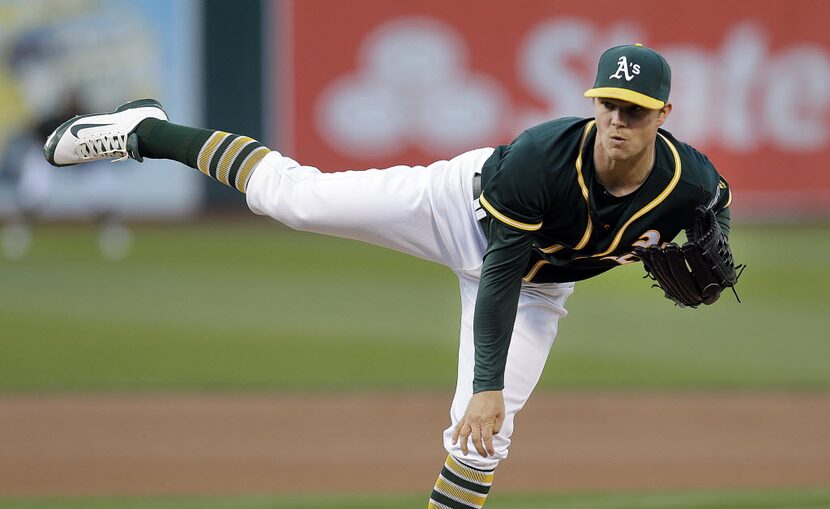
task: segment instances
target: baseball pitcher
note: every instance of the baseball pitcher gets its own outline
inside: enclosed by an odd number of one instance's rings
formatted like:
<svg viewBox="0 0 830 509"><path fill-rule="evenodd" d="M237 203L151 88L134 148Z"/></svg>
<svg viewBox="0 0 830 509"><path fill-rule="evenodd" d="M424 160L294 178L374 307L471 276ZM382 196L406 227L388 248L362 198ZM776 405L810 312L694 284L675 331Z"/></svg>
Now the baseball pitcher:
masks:
<svg viewBox="0 0 830 509"><path fill-rule="evenodd" d="M127 103L111 113L79 116L67 121L48 137L44 150L48 162L60 167L102 159L174 159L241 191L253 213L271 217L295 229L345 237L380 245L449 266L459 278L462 303L457 384L443 443L449 454L429 499L430 508L470 509L483 507L497 466L508 454L516 413L523 408L539 379L575 283L628 263L643 261L648 274L672 301L683 308L715 303L723 289L736 285L737 277L728 242L731 189L706 156L661 128L672 110L669 100L671 73L668 63L656 52L639 44L613 47L600 56L595 83L584 95L593 100L594 118L560 118L527 129L510 144L474 150L432 165L324 173L271 150L249 137L173 124L157 101L146 99ZM688 241L681 246L670 242L685 229Z"/></svg>

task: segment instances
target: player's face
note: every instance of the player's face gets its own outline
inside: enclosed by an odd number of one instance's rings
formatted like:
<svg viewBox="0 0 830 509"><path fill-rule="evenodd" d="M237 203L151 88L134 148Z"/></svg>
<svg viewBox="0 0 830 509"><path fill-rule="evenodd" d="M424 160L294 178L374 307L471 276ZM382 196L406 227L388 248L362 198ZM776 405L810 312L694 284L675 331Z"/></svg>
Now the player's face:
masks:
<svg viewBox="0 0 830 509"><path fill-rule="evenodd" d="M662 125L671 110L670 103L658 110L648 109L638 105L621 100L606 98L595 98L594 105L598 140L610 160L623 161L634 159L654 145L657 134L658 127Z"/></svg>

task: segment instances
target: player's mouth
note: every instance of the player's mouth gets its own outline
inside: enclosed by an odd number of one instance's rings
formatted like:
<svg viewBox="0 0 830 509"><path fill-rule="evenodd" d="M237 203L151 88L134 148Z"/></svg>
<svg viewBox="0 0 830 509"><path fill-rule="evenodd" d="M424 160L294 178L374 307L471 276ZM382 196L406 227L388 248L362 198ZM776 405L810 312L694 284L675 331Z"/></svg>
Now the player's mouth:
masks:
<svg viewBox="0 0 830 509"><path fill-rule="evenodd" d="M627 139L621 136L617 135L613 135L609 136L609 138L614 145L620 145L626 142L628 140Z"/></svg>

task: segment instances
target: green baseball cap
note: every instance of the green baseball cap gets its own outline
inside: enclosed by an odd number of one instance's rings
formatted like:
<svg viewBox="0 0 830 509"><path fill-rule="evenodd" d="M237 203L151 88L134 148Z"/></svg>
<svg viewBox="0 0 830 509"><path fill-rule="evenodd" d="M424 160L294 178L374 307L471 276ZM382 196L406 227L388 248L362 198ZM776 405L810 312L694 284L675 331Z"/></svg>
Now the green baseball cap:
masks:
<svg viewBox="0 0 830 509"><path fill-rule="evenodd" d="M584 93L584 97L619 99L651 109L661 109L668 101L671 85L671 70L665 59L658 53L640 44L614 46L606 51L600 56L596 79L593 87Z"/></svg>

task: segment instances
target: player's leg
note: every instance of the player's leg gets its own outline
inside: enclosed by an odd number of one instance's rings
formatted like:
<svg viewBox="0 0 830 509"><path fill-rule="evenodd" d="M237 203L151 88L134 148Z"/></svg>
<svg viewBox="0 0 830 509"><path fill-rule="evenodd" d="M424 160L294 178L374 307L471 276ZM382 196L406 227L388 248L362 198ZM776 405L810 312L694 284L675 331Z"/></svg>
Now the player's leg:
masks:
<svg viewBox="0 0 830 509"><path fill-rule="evenodd" d="M193 128L170 123L160 105L151 99L126 103L113 113L76 117L63 124L50 136L44 149L47 158L52 164L63 166L100 159L131 158L140 160L144 157L177 160L247 194L248 204L255 213L268 215L296 229L328 234L370 242L461 269L478 265L484 240L472 209L472 176L493 150L483 149L425 167L400 166L389 169L324 173L272 151L253 139L220 131Z"/></svg>
<svg viewBox="0 0 830 509"><path fill-rule="evenodd" d="M516 415L523 407L539 380L558 328L558 320L566 314L564 302L573 291L573 284L549 285L524 285L521 294L505 374L505 386L503 392L505 403L505 420L499 433L494 436L495 455L485 458L480 456L471 445L468 456L464 456L459 444L452 444L452 431L462 417L471 398L474 367L473 319L478 283L477 277L460 273L462 311L457 386L451 409L451 425L444 431L444 444L449 454L436 483L430 502L430 507L479 508L484 502L493 479L494 472L500 461L507 457Z"/></svg>
<svg viewBox="0 0 830 509"><path fill-rule="evenodd" d="M480 265L485 240L476 219L472 204L472 177L493 150L483 149L466 153L448 161L440 161L425 167L396 166L391 168L324 173L313 167L302 166L295 161L274 151L265 158L251 177L247 190L248 205L256 213L269 216L297 230L333 235L376 244L460 269Z"/></svg>
<svg viewBox="0 0 830 509"><path fill-rule="evenodd" d="M122 160L130 158L143 162L143 157L174 160L185 164L244 192L247 181L254 168L270 151L261 144L250 138L213 130L196 128L170 123L166 114L157 100L143 99L126 103L110 113L76 116L66 121L49 136L44 147L44 156L54 166L65 166L102 160Z"/></svg>

